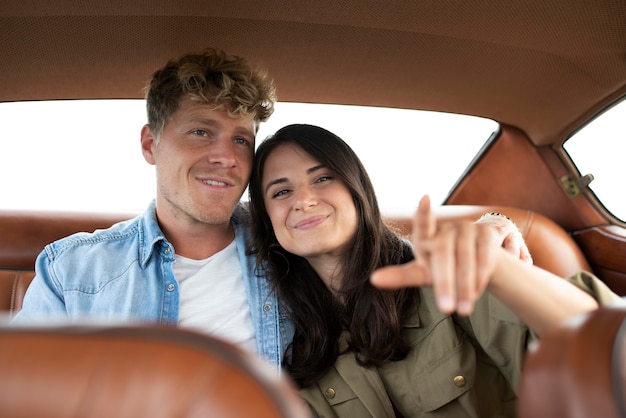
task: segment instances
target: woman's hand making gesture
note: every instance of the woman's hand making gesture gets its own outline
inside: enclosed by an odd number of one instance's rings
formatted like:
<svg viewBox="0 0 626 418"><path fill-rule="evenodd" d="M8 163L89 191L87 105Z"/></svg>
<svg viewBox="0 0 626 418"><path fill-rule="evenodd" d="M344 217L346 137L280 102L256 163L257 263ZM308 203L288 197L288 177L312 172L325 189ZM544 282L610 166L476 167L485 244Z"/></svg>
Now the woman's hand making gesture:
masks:
<svg viewBox="0 0 626 418"><path fill-rule="evenodd" d="M502 301L538 334L575 314L595 309L598 305L590 295L563 279L547 271L532 265L526 248L517 244L505 249L506 235L488 222L454 221L438 222L433 214L428 195L420 200L413 222L412 243L416 260L403 265L385 267L374 272L371 279L375 286L382 288L433 286L439 309L446 313L456 312L462 315L470 315L478 298L487 290Z"/></svg>

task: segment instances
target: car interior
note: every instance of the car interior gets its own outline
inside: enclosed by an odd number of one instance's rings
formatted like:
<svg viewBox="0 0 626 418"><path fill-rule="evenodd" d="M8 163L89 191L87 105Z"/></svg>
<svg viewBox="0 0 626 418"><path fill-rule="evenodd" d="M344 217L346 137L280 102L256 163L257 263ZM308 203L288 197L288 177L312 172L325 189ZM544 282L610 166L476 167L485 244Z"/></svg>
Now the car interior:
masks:
<svg viewBox="0 0 626 418"><path fill-rule="evenodd" d="M497 121L498 129L473 158L435 213L443 219L476 219L486 211L506 214L517 224L537 265L565 278L583 270L593 273L618 295L626 297L626 222L594 191L594 173L582 172L567 150L567 140L626 98L626 2L610 0L583 2L571 0L508 2L493 0L435 2L427 0L320 0L316 2L276 0L215 2L198 0L138 2L134 1L4 0L0 6L1 71L0 76L0 103L53 100L104 99L142 99L146 79L170 58L209 47L220 48L266 67L275 81L280 102L337 104L424 110L477 116ZM288 381L263 378L237 350L181 330L137 326L112 330L58 327L20 330L3 327L0 331L0 416L28 416L34 409L15 409L36 402L61 406L46 416L80 415L87 402L102 406L94 416L145 416L136 407L154 397L177 398L171 410L153 411L153 416L200 416L214 396L179 399L174 386L181 366L198 376L190 365L163 364L163 358L195 355L208 368L219 367L211 383L197 377L197 394L216 392L214 382L227 382L217 392L225 402L243 408L220 416L247 416L258 407L256 416L303 416ZM626 417L625 308L609 307L571 321L539 342L528 354L519 393L519 417L580 416ZM121 213L5 209L0 202L0 310L8 321L21 307L25 291L34 276L34 261L46 244L76 232L101 229L137 214ZM128 382L129 390L118 410L107 409L110 402L103 393L94 398L80 390L96 373L105 375L104 390L120 390L110 378ZM600 161L619 152L593 137L589 154ZM386 214L388 223L408 236L411 229L411 217ZM79 357L61 382L52 378L61 372L51 364ZM248 402L237 402L230 390L245 383ZM626 124L605 136L616 143L625 141ZM141 367L152 372L131 371L147 348L152 354ZM95 358L106 357L108 370L96 368ZM23 160L24 170L37 170L28 164L28 156L12 155ZM228 357L227 366L216 366L215 357ZM2 151L16 138L0 138ZM144 394L140 388L150 379L155 379ZM46 355L35 347L55 347ZM614 187L610 193L619 196L624 188ZM394 149L381 161L392 161Z"/></svg>

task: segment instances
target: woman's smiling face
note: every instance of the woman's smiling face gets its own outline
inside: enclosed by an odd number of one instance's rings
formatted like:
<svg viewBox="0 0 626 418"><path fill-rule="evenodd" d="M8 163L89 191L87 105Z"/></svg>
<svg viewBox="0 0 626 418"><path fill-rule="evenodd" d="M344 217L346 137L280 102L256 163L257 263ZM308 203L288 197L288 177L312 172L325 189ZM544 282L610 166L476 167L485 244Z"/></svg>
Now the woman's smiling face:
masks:
<svg viewBox="0 0 626 418"><path fill-rule="evenodd" d="M320 163L295 144L283 144L273 150L266 160L263 169L261 182L264 202L277 239L280 245L289 252L307 258L329 255L337 257L342 255L354 236L357 226L357 214L355 205L349 189L334 171Z"/></svg>

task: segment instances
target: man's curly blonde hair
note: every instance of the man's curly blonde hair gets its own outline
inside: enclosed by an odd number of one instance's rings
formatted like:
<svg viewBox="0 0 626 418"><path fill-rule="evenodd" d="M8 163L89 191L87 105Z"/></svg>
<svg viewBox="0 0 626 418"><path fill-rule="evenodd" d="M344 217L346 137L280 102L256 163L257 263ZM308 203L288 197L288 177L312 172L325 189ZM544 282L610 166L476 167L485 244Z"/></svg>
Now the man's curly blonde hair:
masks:
<svg viewBox="0 0 626 418"><path fill-rule="evenodd" d="M148 123L156 138L160 138L166 124L176 111L182 98L187 96L196 101L208 104L214 110L224 110L237 117L249 117L258 122L265 122L273 114L276 97L276 91L272 81L263 69L253 67L243 58L236 56L229 56L223 51L210 48L201 53L184 55L177 59L170 60L165 66L154 73L146 93Z"/></svg>

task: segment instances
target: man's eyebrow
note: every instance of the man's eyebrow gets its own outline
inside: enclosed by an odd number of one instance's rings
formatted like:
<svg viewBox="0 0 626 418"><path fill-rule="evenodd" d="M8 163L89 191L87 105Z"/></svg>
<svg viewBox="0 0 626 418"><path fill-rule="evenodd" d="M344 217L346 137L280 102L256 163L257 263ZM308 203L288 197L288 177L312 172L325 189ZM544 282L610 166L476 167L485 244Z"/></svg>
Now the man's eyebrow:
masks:
<svg viewBox="0 0 626 418"><path fill-rule="evenodd" d="M241 127L236 129L236 133L246 136L248 136L252 138L252 139L256 139L256 134L255 132L245 128Z"/></svg>
<svg viewBox="0 0 626 418"><path fill-rule="evenodd" d="M271 186L278 184L283 183L288 181L288 179L284 177L280 178L278 178L273 180L266 185L265 189L265 193L268 193L267 192ZM323 164L319 164L317 165L312 167L306 170L306 174L310 174L325 167L325 165Z"/></svg>
<svg viewBox="0 0 626 418"><path fill-rule="evenodd" d="M191 116L190 121L196 123L200 123L213 126L218 126L219 122L213 119L202 117L192 117Z"/></svg>

